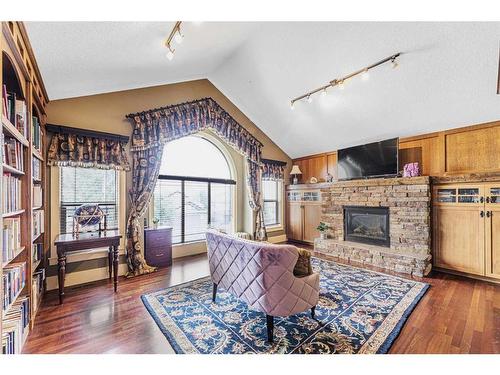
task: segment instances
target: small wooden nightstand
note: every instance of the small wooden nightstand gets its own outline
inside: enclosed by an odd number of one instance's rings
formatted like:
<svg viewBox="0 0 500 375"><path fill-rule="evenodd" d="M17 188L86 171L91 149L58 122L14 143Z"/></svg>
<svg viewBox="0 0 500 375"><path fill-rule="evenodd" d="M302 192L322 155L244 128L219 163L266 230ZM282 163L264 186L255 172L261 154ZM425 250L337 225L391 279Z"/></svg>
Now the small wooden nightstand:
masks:
<svg viewBox="0 0 500 375"><path fill-rule="evenodd" d="M144 246L145 258L148 265L159 267L166 267L172 265L172 227L161 227L156 229L152 228L146 228L144 231Z"/></svg>

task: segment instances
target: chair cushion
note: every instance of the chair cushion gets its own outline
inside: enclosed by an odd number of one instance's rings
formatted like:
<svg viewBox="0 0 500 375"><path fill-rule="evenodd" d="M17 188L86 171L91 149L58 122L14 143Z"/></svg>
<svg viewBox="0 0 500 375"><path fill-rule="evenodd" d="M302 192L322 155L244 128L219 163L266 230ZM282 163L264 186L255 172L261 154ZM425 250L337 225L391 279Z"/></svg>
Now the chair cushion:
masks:
<svg viewBox="0 0 500 375"><path fill-rule="evenodd" d="M298 277L302 277L311 275L313 273L311 263L311 253L309 250L301 248L297 248L299 256L296 264L293 271L294 276Z"/></svg>

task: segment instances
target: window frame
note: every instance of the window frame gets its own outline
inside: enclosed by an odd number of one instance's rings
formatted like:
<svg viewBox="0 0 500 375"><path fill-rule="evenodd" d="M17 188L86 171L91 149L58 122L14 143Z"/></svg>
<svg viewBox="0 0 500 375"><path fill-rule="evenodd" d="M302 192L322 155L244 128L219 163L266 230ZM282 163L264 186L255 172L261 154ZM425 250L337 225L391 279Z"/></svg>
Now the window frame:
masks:
<svg viewBox="0 0 500 375"><path fill-rule="evenodd" d="M264 223L267 229L273 230L278 230L283 228L283 209L282 205L283 199L282 195L283 191L282 184L283 186L283 182L279 180L267 180L263 179L263 181L270 181L275 183L276 191L276 199L266 199L263 192L263 206L267 202L275 203L275 211L276 209L275 216L278 222L267 224L264 217Z"/></svg>
<svg viewBox="0 0 500 375"><path fill-rule="evenodd" d="M59 196L58 213L59 224L58 227L58 233L63 234L71 233L73 231L67 232L67 228L68 224L66 214L64 217L64 222L62 212L67 207L78 207L84 204L94 203L105 206L114 206L116 217L116 226L106 228L109 230L120 230L120 208L120 175L117 170L113 170L115 177L115 201L83 202L65 202L62 200L63 176L62 168L82 168L84 167L70 166L59 166L58 171L58 198ZM108 171L110 170L106 170L97 168L92 168L96 170ZM64 232L60 231L65 223L64 228L66 228Z"/></svg>
<svg viewBox="0 0 500 375"><path fill-rule="evenodd" d="M180 242L172 243L175 245L180 245L198 242L203 240L195 240L187 241L185 240L186 234L185 225L186 221L185 214L185 182L198 182L207 183L207 195L208 199L207 216L207 226L211 226L211 218L212 184L237 185L236 181L232 179L209 178L203 177L181 176L167 175L159 175L158 180L181 181L181 229ZM153 216L154 214L154 201L152 206ZM233 210L232 214L233 216L233 223L235 219ZM234 192L233 195L233 207L234 205Z"/></svg>

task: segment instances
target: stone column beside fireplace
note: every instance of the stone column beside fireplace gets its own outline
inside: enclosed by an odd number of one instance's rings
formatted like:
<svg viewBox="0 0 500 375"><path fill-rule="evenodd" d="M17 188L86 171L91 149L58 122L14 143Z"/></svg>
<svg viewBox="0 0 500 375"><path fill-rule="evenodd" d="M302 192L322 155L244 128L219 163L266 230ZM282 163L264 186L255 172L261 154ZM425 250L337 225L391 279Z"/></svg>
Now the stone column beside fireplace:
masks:
<svg viewBox="0 0 500 375"><path fill-rule="evenodd" d="M387 178L347 181L337 182L321 189L322 203L322 221L326 223L332 228L329 232L327 240L315 239L314 251L343 259L376 266L389 270L419 276L427 275L431 269L431 206L431 190L429 177L415 177L411 178ZM390 246L383 246L350 241L346 241L344 235L344 210L346 206L389 207L389 228Z"/></svg>

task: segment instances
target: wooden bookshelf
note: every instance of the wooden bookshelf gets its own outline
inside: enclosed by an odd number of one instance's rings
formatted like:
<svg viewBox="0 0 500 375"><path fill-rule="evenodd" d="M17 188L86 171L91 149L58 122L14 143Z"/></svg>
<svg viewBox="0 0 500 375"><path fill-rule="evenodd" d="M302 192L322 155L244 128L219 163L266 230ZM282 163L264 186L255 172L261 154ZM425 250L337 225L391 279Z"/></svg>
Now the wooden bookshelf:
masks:
<svg viewBox="0 0 500 375"><path fill-rule="evenodd" d="M26 277L24 288L16 292L6 310L2 307L0 323L0 340L10 331L9 327L14 320L8 310L16 311L21 303L26 303L24 299L29 298L29 324L17 338L22 346L31 330L45 290L45 280L41 286L41 293L32 286L37 277L37 273L48 266L48 249L47 222L45 217L42 234L34 233L34 212L40 211L47 215L46 167L43 156L47 147L45 127L46 119L45 109L48 99L24 26L21 22L1 22L2 30L0 38L0 71L0 84L2 100L0 109L2 126L0 134L2 146L0 150L0 165L2 169L2 177L7 173L11 179L19 179L21 185L19 194L15 189L20 189L16 180L10 186L14 186L14 193L21 203L17 206L10 205L17 209L7 212L3 205L4 200L3 181L0 185L0 227L0 242L3 243L4 228L15 232L20 227L20 247L10 250L8 259L3 259L3 251L0 251L0 276L19 265L25 263ZM42 189L42 202L35 207L33 203L33 185L40 185ZM36 258L36 244L41 244L42 252L40 260ZM17 236L10 235L12 248L18 247ZM34 176L34 162L39 164L39 177ZM2 280L0 284L0 294L3 302L4 288ZM9 101L4 105L4 92L8 92ZM36 129L36 123L39 123L40 133ZM4 146L6 138L10 143ZM6 149L9 155L4 155ZM22 116L16 117L17 112Z"/></svg>

